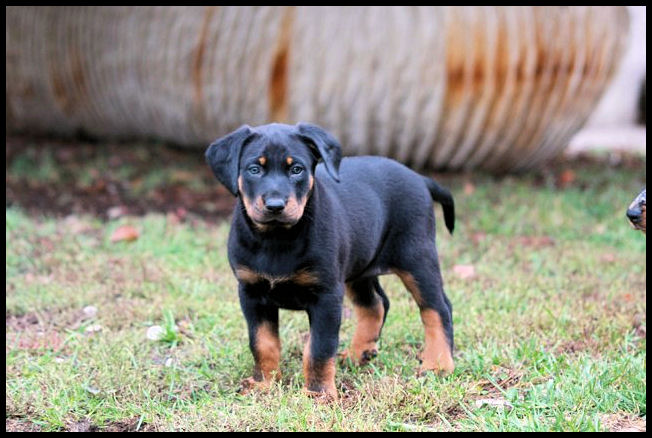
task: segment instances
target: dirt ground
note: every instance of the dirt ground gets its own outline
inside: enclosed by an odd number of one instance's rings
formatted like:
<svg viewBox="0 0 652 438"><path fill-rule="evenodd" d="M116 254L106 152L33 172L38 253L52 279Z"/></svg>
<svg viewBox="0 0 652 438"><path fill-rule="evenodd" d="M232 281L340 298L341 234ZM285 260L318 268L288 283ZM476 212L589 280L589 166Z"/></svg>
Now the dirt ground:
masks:
<svg viewBox="0 0 652 438"><path fill-rule="evenodd" d="M30 214L42 214L63 217L73 214L90 214L106 220L125 215L139 215L156 212L172 215L181 220L192 218L213 222L227 218L233 210L235 199L222 185L218 184L205 161L202 150L183 150L159 144L107 142L70 141L14 135L6 137L6 207L18 205ZM638 168L645 160L645 155L622 151L602 152L599 156L587 151L575 151L572 156L559 158L529 175L534 185L552 184L565 187L580 183L574 179L575 172L588 168L607 166ZM469 182L477 176L473 173L421 172L429 173L445 185L469 189Z"/></svg>

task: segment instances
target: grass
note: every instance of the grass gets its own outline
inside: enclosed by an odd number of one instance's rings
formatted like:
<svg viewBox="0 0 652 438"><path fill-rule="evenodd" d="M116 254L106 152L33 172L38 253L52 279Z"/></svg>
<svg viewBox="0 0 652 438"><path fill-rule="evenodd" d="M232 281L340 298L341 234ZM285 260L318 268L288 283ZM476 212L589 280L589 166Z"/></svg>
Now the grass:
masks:
<svg viewBox="0 0 652 438"><path fill-rule="evenodd" d="M226 258L227 223L212 224L199 220L175 221L164 215L129 216L106 222L91 216L58 217L29 215L15 205L6 209L6 430L132 430L425 431L581 431L646 429L646 240L626 224L623 211L645 181L645 162L637 168L570 164L575 180L563 189L556 188L553 174L497 178L484 175L446 177L457 201L458 221L454 237L446 234L438 207L438 244L446 291L453 304L456 342L456 373L447 377L415 377L423 333L416 306L395 276L380 278L392 304L381 339L379 356L365 369L346 363L338 365L336 380L341 399L336 404L320 404L303 395L301 355L309 324L304 313L281 310L282 380L265 393L242 396L237 393L242 379L251 375L252 361L233 277ZM128 224L141 231L137 241L112 243L110 237L117 227ZM347 301L340 339L342 350L351 339L355 323ZM162 326L166 334L159 342L147 339L146 332L153 324ZM471 265L476 273L468 279L456 273L455 265ZM14 168L29 174L29 163L18 162ZM479 405L482 399L492 399L503 406ZM85 306L96 306L97 315L83 311ZM143 181L155 181L158 176L142 175ZM38 177L48 179L47 168Z"/></svg>

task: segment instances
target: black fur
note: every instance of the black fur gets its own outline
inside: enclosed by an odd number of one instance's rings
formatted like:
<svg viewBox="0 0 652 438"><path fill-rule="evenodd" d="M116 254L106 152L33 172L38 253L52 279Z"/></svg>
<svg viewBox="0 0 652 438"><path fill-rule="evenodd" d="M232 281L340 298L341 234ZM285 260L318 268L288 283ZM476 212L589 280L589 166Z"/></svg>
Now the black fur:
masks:
<svg viewBox="0 0 652 438"><path fill-rule="evenodd" d="M378 281L378 276L396 270L411 273L422 293L421 307L435 310L440 317L451 349L453 345L452 309L444 292L435 243L435 223L433 200L442 203L447 228L452 233L454 226L454 201L449 191L393 160L372 156L341 158L341 148L337 140L317 126L308 124L288 125L273 124L253 128L245 126L210 145L206 153L206 158L217 178L240 198L234 213L228 243L229 261L234 272L243 267L260 275L256 281L239 281L240 302L252 335L264 320L276 327L279 308L307 311L310 323L311 358L316 361L325 361L336 357L345 285L350 285L356 305L369 305L380 299L385 309L383 322L389 308L389 301ZM286 202L290 199L306 200L301 217L284 217L282 213L269 213L266 205ZM317 281L300 285L291 279L298 272L308 273ZM246 202L257 205L259 210L247 210ZM292 157L292 164L287 164L287 157ZM238 176L243 186L238 189Z"/></svg>

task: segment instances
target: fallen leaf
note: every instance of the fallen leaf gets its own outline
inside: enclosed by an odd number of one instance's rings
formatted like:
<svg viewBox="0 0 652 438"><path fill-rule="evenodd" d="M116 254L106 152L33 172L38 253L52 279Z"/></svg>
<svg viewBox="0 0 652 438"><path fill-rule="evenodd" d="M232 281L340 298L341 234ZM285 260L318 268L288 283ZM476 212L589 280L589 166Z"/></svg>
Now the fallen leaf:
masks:
<svg viewBox="0 0 652 438"><path fill-rule="evenodd" d="M544 236L521 236L514 238L514 241L521 246L539 248L550 247L555 245L555 240L549 236L542 235Z"/></svg>
<svg viewBox="0 0 652 438"><path fill-rule="evenodd" d="M473 278L476 274L475 269L473 265L456 265L453 267L453 271L459 278L464 279L468 279Z"/></svg>
<svg viewBox="0 0 652 438"><path fill-rule="evenodd" d="M567 187L575 181L576 177L576 175L574 171L570 169L564 169L557 177L557 186L560 188L565 188Z"/></svg>
<svg viewBox="0 0 652 438"><path fill-rule="evenodd" d="M139 232L133 227L129 225L124 225L117 228L113 233L111 237L111 241L115 243L121 241L135 241L139 236Z"/></svg>
<svg viewBox="0 0 652 438"><path fill-rule="evenodd" d="M475 185L471 182L467 181L464 185L464 194L468 196L472 195L475 191Z"/></svg>
<svg viewBox="0 0 652 438"><path fill-rule="evenodd" d="M476 232L471 235L471 240L475 246L482 242L486 239L487 235L485 232Z"/></svg>
<svg viewBox="0 0 652 438"><path fill-rule="evenodd" d="M600 258L601 261L607 263L611 263L615 262L617 258L615 254L613 253L604 253Z"/></svg>

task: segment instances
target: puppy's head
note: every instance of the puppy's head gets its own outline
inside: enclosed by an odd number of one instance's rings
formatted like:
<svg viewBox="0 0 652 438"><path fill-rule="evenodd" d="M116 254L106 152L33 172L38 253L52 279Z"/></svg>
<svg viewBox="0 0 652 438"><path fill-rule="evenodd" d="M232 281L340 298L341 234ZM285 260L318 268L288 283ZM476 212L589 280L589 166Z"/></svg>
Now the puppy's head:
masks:
<svg viewBox="0 0 652 438"><path fill-rule="evenodd" d="M634 228L640 230L645 234L646 232L646 190L645 187L633 201L628 208L626 214L627 217Z"/></svg>
<svg viewBox="0 0 652 438"><path fill-rule="evenodd" d="M312 193L314 186L314 171L318 161L322 160L330 176L339 182L339 164L341 160L341 147L333 137L321 128L315 125L300 123L296 125L273 124L265 125L254 128L246 125L212 143L206 151L206 158L216 178L226 186L234 195L242 198L246 213L259 230L268 230L278 226L288 228L293 226L302 218L306 204Z"/></svg>

